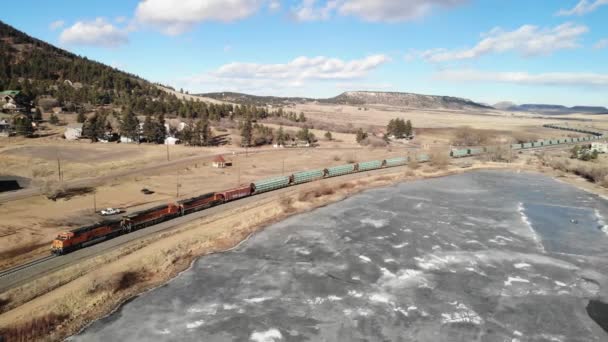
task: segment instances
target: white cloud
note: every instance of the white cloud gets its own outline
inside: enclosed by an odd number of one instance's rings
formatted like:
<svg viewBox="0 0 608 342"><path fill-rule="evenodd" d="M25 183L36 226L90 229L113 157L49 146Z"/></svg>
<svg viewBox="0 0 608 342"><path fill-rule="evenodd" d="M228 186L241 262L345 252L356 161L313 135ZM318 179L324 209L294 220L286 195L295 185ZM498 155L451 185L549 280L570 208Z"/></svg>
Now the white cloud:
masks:
<svg viewBox="0 0 608 342"><path fill-rule="evenodd" d="M559 16L569 16L576 15L580 16L594 11L601 6L608 5L608 0L580 0L573 8L569 10L562 9L556 14Z"/></svg>
<svg viewBox="0 0 608 342"><path fill-rule="evenodd" d="M399 1L389 0L347 0L340 6L339 11L341 15L351 15L362 18L367 21L378 22L394 22L407 21L428 15L433 10L439 7L447 8L465 3L468 0L403 0Z"/></svg>
<svg viewBox="0 0 608 342"><path fill-rule="evenodd" d="M87 22L85 21L79 21L62 31L59 38L62 44L71 45L86 45L106 47L116 47L128 43L127 31L120 29L109 23L103 18L97 18L96 20Z"/></svg>
<svg viewBox="0 0 608 342"><path fill-rule="evenodd" d="M332 15L337 14L345 16L353 16L367 21L376 22L399 22L413 20L427 15L437 8L448 8L466 3L469 0L402 0L398 1L394 0L328 0L323 4L317 4L317 0L301 0L300 5L293 9L293 15L296 19L301 21L324 20L329 19Z"/></svg>
<svg viewBox="0 0 608 342"><path fill-rule="evenodd" d="M116 23L125 23L127 21L127 17L123 16L118 16L114 19Z"/></svg>
<svg viewBox="0 0 608 342"><path fill-rule="evenodd" d="M136 11L136 17L140 22L158 27L167 34L174 35L180 34L188 30L198 23L206 21L211 21L230 22L248 17L257 12L267 0L182 0L178 1L160 0L142 0L138 5Z"/></svg>
<svg viewBox="0 0 608 342"><path fill-rule="evenodd" d="M225 45L223 49L225 51L223 52L228 52L232 51L232 46L230 45Z"/></svg>
<svg viewBox="0 0 608 342"><path fill-rule="evenodd" d="M282 94L286 93L286 89L301 88L312 82L333 81L348 81L362 79L375 69L388 62L391 58L380 54L354 60L346 61L337 58L319 57L299 57L283 64L233 63L226 64L209 73L180 80L191 88L203 86L207 88L220 89L232 91L251 92L256 94L277 92Z"/></svg>
<svg viewBox="0 0 608 342"><path fill-rule="evenodd" d="M49 26L50 29L52 30L56 30L63 27L65 25L65 21L61 20L56 20L58 21L53 21Z"/></svg>
<svg viewBox="0 0 608 342"><path fill-rule="evenodd" d="M578 40L580 36L589 31L586 26L570 23L566 23L552 28L541 28L531 25L524 25L513 31L505 31L500 28L494 28L489 32L482 35L482 40L473 48L461 50L434 49L425 51L420 54L423 59L432 62L443 62L447 61L471 59L492 53L499 53L511 51L515 51L526 57L541 55L549 55L558 50L567 49L571 49L579 47Z"/></svg>
<svg viewBox="0 0 608 342"><path fill-rule="evenodd" d="M595 44L593 45L594 49L604 49L608 47L608 39L601 39Z"/></svg>
<svg viewBox="0 0 608 342"><path fill-rule="evenodd" d="M449 70L438 73L433 77L437 79L458 82L481 82L508 83L524 85L566 86L599 87L608 87L608 74L594 73L562 72L531 74L527 72L487 72L472 70Z"/></svg>
<svg viewBox="0 0 608 342"><path fill-rule="evenodd" d="M298 21L309 21L326 20L330 18L333 12L338 5L339 1L331 0L327 1L325 5L317 6L317 0L302 0L299 6L293 9L292 14L294 18Z"/></svg>
<svg viewBox="0 0 608 342"><path fill-rule="evenodd" d="M276 0L271 0L271 2L269 4L269 9L273 11L276 11L280 9L281 8L281 4L280 1Z"/></svg>

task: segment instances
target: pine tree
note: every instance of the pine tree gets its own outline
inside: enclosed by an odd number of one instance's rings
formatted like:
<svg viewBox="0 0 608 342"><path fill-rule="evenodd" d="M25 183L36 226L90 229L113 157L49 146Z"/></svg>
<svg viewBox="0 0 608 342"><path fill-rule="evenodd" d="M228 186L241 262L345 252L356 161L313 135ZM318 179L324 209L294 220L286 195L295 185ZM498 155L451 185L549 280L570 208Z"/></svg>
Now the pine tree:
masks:
<svg viewBox="0 0 608 342"><path fill-rule="evenodd" d="M165 140L167 136L167 129L165 126L165 118L163 113L160 113L157 118L155 127L156 125L155 141L160 144L160 143L164 143Z"/></svg>
<svg viewBox="0 0 608 342"><path fill-rule="evenodd" d="M241 145L244 146L251 146L252 140L252 123L251 116L247 115L243 124L243 126L241 130L242 141Z"/></svg>
<svg viewBox="0 0 608 342"><path fill-rule="evenodd" d="M15 129L17 135L28 136L32 134L34 130L32 126L32 122L31 118L27 115L19 115L13 118L13 125Z"/></svg>
<svg viewBox="0 0 608 342"><path fill-rule="evenodd" d="M406 137L412 136L413 132L413 129L412 124L410 120L407 120L406 124L405 122L405 132L404 132Z"/></svg>
<svg viewBox="0 0 608 342"><path fill-rule="evenodd" d="M54 114L56 113L51 113L51 114L49 118L49 122L54 125L58 125L59 123L59 118Z"/></svg>
<svg viewBox="0 0 608 342"><path fill-rule="evenodd" d="M327 131L324 135L327 140L331 141L332 139L332 135L330 131Z"/></svg>
<svg viewBox="0 0 608 342"><path fill-rule="evenodd" d="M359 128L356 134L356 139L357 143L361 143L360 142L367 138L367 133L363 132L364 131L360 128Z"/></svg>
<svg viewBox="0 0 608 342"><path fill-rule="evenodd" d="M145 140L149 143L156 143L157 141L157 128L156 123L153 122L152 119L151 115L146 115L143 126L143 136Z"/></svg>
<svg viewBox="0 0 608 342"><path fill-rule="evenodd" d="M86 121L86 117L83 110L79 110L78 112L77 119L76 119L78 123L84 123Z"/></svg>
<svg viewBox="0 0 608 342"><path fill-rule="evenodd" d="M279 128L279 129L277 132L276 139L275 139L277 144L280 145L284 145L285 143L286 137L283 128L282 124Z"/></svg>
<svg viewBox="0 0 608 342"><path fill-rule="evenodd" d="M36 122L41 122L43 118L42 116L42 112L41 112L40 108L36 107L35 110L33 120Z"/></svg>
<svg viewBox="0 0 608 342"><path fill-rule="evenodd" d="M127 108L122 115L120 129L121 135L134 141L139 142L139 121L133 111L129 108Z"/></svg>
<svg viewBox="0 0 608 342"><path fill-rule="evenodd" d="M299 116L297 121L300 122L306 122L306 118L303 112L300 112Z"/></svg>
<svg viewBox="0 0 608 342"><path fill-rule="evenodd" d="M82 135L91 139L92 142L97 142L101 138L105 136L105 132L107 131L109 122L107 122L107 113L103 112L95 112L92 116L87 119L83 125L83 131Z"/></svg>

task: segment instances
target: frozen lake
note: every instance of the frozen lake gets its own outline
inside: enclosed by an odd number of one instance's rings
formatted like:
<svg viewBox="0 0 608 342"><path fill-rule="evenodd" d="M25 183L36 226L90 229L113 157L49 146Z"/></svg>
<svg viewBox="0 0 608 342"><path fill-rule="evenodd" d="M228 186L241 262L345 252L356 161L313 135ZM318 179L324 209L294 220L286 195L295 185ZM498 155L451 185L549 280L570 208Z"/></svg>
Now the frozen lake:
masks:
<svg viewBox="0 0 608 342"><path fill-rule="evenodd" d="M338 203L272 225L231 252L199 258L190 269L164 286L137 297L109 316L94 323L71 340L79 341L468 341L607 341L608 335L588 315L586 309L589 300L606 294L608 267L608 231L604 218L608 218L608 202L563 183L536 174L484 171L448 177L400 184L392 187L368 191Z"/></svg>

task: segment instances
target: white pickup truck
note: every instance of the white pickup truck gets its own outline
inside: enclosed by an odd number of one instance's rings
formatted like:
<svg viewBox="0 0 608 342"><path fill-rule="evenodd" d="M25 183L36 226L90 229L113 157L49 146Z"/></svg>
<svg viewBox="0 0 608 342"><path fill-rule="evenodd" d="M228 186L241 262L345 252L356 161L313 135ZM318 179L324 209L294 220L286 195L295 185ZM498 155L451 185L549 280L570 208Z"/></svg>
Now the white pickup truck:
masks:
<svg viewBox="0 0 608 342"><path fill-rule="evenodd" d="M121 211L120 209L110 208L106 208L101 210L101 215L103 216L107 216L119 214Z"/></svg>

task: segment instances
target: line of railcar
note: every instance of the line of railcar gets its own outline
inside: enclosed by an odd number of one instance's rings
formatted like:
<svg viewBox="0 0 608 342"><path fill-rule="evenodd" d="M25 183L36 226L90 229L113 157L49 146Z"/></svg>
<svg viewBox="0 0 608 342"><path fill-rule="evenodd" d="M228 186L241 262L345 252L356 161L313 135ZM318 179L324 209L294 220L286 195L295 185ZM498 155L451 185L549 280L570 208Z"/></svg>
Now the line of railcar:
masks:
<svg viewBox="0 0 608 342"><path fill-rule="evenodd" d="M121 219L105 221L59 233L52 243L51 249L52 253L60 255L124 234L169 220L228 202L294 185L315 181L321 179L341 176L353 173L406 165L410 157L397 157L389 159L347 164L320 169L297 172L287 176L281 176L255 181L250 184L231 189L203 194L192 198L181 200L125 215ZM515 150L561 144L594 140L602 138L601 134L594 132L593 136L581 138L574 138L556 139L511 145L511 149ZM454 149L450 150L450 156L454 158L473 156L491 152L493 147L477 147L479 148ZM429 162L430 156L426 154L419 154L415 157L418 162ZM592 134L589 130L584 132Z"/></svg>

